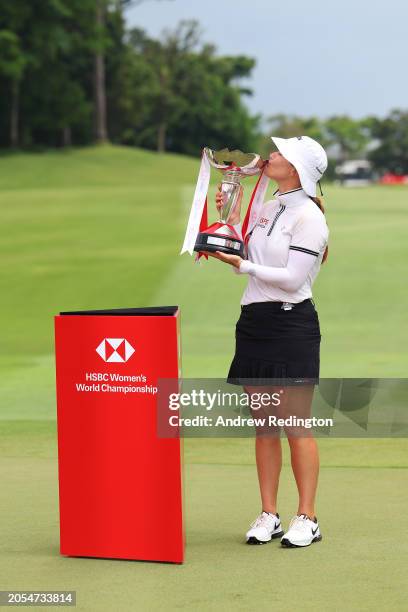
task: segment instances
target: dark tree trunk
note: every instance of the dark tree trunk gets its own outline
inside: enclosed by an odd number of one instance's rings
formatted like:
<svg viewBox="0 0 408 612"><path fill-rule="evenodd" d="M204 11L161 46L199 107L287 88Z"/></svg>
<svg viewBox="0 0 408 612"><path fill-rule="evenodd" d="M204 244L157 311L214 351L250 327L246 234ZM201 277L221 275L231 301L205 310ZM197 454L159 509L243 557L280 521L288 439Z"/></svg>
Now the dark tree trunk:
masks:
<svg viewBox="0 0 408 612"><path fill-rule="evenodd" d="M163 122L159 124L158 130L157 149L158 153L164 153L166 150L166 139L167 123Z"/></svg>
<svg viewBox="0 0 408 612"><path fill-rule="evenodd" d="M11 95L10 123L10 144L12 148L17 148L19 144L19 84L17 80L12 82Z"/></svg>
<svg viewBox="0 0 408 612"><path fill-rule="evenodd" d="M107 123L106 100L105 73L105 60L103 50L99 50L95 53L94 64L94 76L95 98L95 110L96 132L96 142L103 143L108 140ZM98 0L96 6L96 23L98 30L103 30L105 23L105 13L104 0Z"/></svg>
<svg viewBox="0 0 408 612"><path fill-rule="evenodd" d="M63 147L70 147L72 144L72 134L71 127L69 126L65 126L62 131L62 141Z"/></svg>

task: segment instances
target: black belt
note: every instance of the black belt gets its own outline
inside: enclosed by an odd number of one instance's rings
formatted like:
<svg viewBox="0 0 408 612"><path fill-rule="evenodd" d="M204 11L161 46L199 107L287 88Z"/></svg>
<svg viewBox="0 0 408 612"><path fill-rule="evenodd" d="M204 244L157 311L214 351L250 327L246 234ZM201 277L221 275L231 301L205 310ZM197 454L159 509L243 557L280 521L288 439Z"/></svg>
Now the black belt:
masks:
<svg viewBox="0 0 408 612"><path fill-rule="evenodd" d="M311 298L307 298L302 301L297 303L277 301L273 301L255 302L245 305L241 305L241 311L244 309L249 309L260 308L258 309L267 308L271 308L274 310L280 310L278 309L287 310L292 310L292 309L308 302L310 302L315 306L314 300Z"/></svg>

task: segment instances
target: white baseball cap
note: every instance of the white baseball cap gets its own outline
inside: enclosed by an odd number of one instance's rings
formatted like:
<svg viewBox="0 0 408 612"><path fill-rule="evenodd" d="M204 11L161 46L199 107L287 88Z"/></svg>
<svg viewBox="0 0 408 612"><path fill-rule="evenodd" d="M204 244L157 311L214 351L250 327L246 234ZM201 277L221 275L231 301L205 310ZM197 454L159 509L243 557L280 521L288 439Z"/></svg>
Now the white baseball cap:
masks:
<svg viewBox="0 0 408 612"><path fill-rule="evenodd" d="M271 137L280 152L296 169L299 175L301 186L308 195L313 197L317 195L316 186L322 177L327 168L328 162L327 155L323 147L315 140L307 136L300 136L286 139L277 137Z"/></svg>

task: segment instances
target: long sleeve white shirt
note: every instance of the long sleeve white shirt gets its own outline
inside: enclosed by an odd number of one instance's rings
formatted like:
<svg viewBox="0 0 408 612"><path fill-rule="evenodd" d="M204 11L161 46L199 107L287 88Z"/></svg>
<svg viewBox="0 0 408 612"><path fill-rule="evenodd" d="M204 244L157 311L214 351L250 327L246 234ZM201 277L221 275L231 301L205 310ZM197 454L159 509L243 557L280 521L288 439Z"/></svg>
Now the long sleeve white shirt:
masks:
<svg viewBox="0 0 408 612"><path fill-rule="evenodd" d="M242 261L239 269L232 267L235 274L249 274L248 284L241 300L241 305L264 301L284 301L297 303L312 296L312 286L320 269L322 258L328 241L329 231L324 214L301 188L284 194L278 194L276 198L264 204L256 225L251 234L248 247L248 259ZM240 223L235 226L239 233L242 229Z"/></svg>

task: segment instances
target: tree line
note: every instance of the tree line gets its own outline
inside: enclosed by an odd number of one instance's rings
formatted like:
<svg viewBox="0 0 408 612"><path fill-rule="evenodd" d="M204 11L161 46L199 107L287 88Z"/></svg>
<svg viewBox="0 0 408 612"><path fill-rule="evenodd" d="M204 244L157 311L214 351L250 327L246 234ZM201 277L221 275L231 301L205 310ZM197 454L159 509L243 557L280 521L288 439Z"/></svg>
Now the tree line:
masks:
<svg viewBox="0 0 408 612"><path fill-rule="evenodd" d="M287 138L301 134L305 134L317 140L330 151L330 162L328 174L333 176L335 164L346 160L362 158L370 160L374 169L380 172L392 172L396 174L408 174L408 110L394 109L384 118L370 116L360 119L355 119L346 115L335 115L323 120L317 117L300 117L292 115L278 114L269 117L267 121L268 126L267 133ZM260 149L265 153L270 149L270 140L266 136L261 139Z"/></svg>
<svg viewBox="0 0 408 612"><path fill-rule="evenodd" d="M250 92L240 85L241 79L249 77L256 61L245 56L227 57L218 55L213 45L202 42L199 25L194 21L182 21L174 31L166 31L157 41L140 28L126 29L124 11L129 2L121 0L0 0L0 147L25 148L38 146L57 147L108 141L163 151L167 150L196 155L204 141L220 147L227 141L230 145L252 149L255 145L259 118L250 116L242 97Z"/></svg>
<svg viewBox="0 0 408 612"><path fill-rule="evenodd" d="M196 156L204 146L239 148L266 154L270 149L269 134L287 137L302 134L310 135L332 150L338 160L367 155L378 170L408 174L408 111L395 109L385 118L369 117L359 120L346 116L335 116L325 119L275 114L268 118L250 114L245 98L253 93L243 84L251 76L256 60L246 56L224 56L219 54L215 46L204 41L197 21L183 21L173 30L164 31L158 38L151 37L141 28L126 28L125 11L131 5L143 4L141 0L0 0L0 147L30 149L42 147L60 147L110 141L114 143L141 147L162 152L167 150Z"/></svg>

